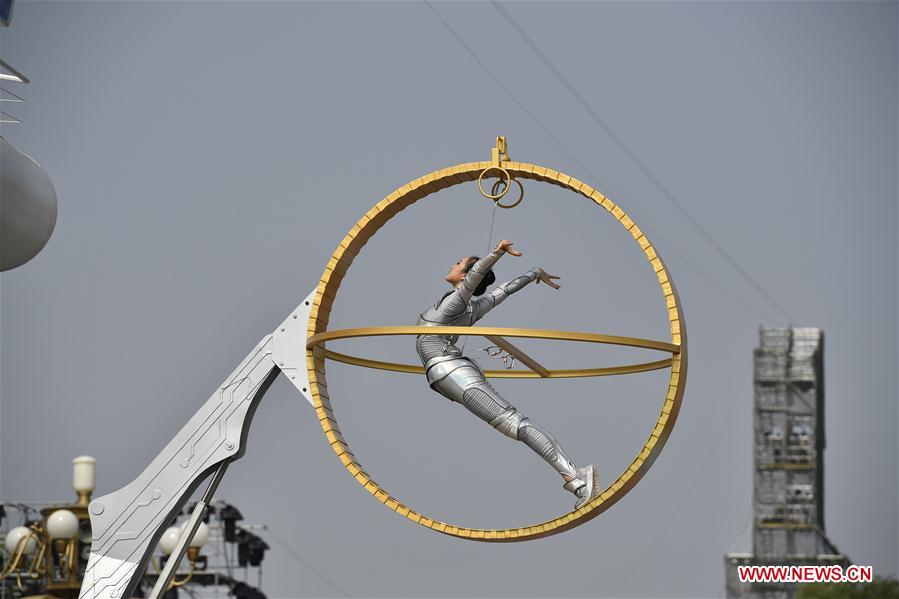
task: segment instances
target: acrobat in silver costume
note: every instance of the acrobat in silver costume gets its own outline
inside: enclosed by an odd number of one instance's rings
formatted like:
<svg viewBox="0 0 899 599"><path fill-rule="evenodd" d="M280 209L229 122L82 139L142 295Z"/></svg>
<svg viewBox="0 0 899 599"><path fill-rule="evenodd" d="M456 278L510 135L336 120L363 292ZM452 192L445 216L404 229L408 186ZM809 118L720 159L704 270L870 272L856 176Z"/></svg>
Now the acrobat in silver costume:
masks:
<svg viewBox="0 0 899 599"><path fill-rule="evenodd" d="M598 493L598 478L593 465L578 469L552 435L537 423L522 415L491 386L478 364L464 355L456 345L459 335L419 335L416 339L416 349L422 361L430 387L450 399L461 404L507 436L525 443L558 471L565 481L562 487L578 496L577 508ZM470 326L512 294L539 278L542 269L534 267L524 274L496 287L481 297L473 297L474 292L487 273L504 253L495 251L474 263L459 286L443 295L434 305L421 314L417 324L427 326Z"/></svg>

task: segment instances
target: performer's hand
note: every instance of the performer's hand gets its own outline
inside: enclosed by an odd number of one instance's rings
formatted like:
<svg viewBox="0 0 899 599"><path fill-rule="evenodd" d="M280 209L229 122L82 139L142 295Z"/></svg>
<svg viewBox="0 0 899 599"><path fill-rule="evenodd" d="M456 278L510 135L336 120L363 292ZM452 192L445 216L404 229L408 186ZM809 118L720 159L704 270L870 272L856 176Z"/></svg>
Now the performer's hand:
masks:
<svg viewBox="0 0 899 599"><path fill-rule="evenodd" d="M561 286L555 283L550 279L559 279L559 276L551 275L547 273L541 268L539 276L535 282L535 284L539 284L541 281L554 288L558 290Z"/></svg>
<svg viewBox="0 0 899 599"><path fill-rule="evenodd" d="M522 252L512 248L513 242L507 239L503 239L499 241L494 251L502 253L508 253L514 256L523 256Z"/></svg>

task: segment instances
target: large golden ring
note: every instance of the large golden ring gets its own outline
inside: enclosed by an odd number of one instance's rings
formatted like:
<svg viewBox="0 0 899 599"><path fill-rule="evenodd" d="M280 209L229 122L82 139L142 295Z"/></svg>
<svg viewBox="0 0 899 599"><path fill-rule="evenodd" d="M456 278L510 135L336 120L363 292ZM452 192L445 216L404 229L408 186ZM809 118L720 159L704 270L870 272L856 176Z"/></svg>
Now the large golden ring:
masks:
<svg viewBox="0 0 899 599"><path fill-rule="evenodd" d="M646 473L660 453L672 431L683 399L687 364L687 341L681 305L673 283L662 260L640 228L612 201L585 183L555 170L527 163L504 161L502 169L512 177L544 181L578 193L604 208L622 224L640 246L658 280L667 309L671 335L670 346L680 351L671 351L669 383L658 417L641 450L628 467L601 494L578 509L547 521L510 529L477 529L454 525L427 517L400 502L375 482L362 467L342 436L328 393L325 362L328 352L321 343L313 343L306 349L310 390L318 419L325 435L338 457L353 477L384 505L416 523L442 533L462 538L492 542L524 541L556 534L589 521L612 506L629 492ZM313 299L308 328L308 337L314 340L326 332L331 310L342 280L364 244L398 212L439 190L465 182L480 180L492 163L486 161L462 164L436 171L405 184L380 201L354 225L335 250L322 275Z"/></svg>

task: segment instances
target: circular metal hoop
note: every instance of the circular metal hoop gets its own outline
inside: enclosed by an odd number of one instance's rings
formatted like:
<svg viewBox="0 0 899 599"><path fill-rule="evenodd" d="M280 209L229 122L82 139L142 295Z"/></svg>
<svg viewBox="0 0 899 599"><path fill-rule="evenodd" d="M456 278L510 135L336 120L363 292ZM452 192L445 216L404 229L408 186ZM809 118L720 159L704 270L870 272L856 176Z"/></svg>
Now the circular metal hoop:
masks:
<svg viewBox="0 0 899 599"><path fill-rule="evenodd" d="M511 187L511 182L512 178L508 171L503 167L488 165L480 174L477 180L480 193L484 196L496 202L505 196ZM482 185L482 181L485 175L492 170L499 170L505 177L506 184L503 190L498 194L488 194L484 189Z"/></svg>
<svg viewBox="0 0 899 599"><path fill-rule="evenodd" d="M502 204L499 199L495 200L498 207L508 209L513 208L520 204L524 198L525 192L523 185L518 179L512 178L511 181L515 183L519 186L519 191L520 191L518 199L514 202L510 204ZM509 183L506 183L506 190L504 190L504 194L508 192Z"/></svg>
<svg viewBox="0 0 899 599"><path fill-rule="evenodd" d="M411 326L383 326L325 331L308 338L306 348L310 349L329 341L362 337L431 334L470 336L527 338L553 340L562 340L626 346L677 353L681 350L675 345L646 339L579 332L495 327ZM542 369L534 370L486 370L484 375L494 378L570 378L629 374L660 369L671 365L671 358L650 362L610 367L555 370ZM425 374L424 368L419 366L378 361L337 353L326 349L326 358L349 364L377 369L408 373Z"/></svg>
<svg viewBox="0 0 899 599"><path fill-rule="evenodd" d="M504 160L502 169L512 177L548 182L579 194L603 207L623 225L641 248L658 280L667 309L671 336L670 345L680 348L671 355L669 383L658 417L641 450L628 467L600 495L576 510L545 522L510 529L475 529L458 526L430 518L403 504L378 485L362 467L343 438L333 410L327 386L325 361L329 352L319 343L307 348L309 383L315 409L324 433L338 457L350 473L361 485L386 506L412 521L439 532L457 537L490 542L504 542L530 540L563 532L594 518L625 496L646 473L660 453L672 431L683 399L687 366L687 340L680 301L664 264L647 238L622 209L592 187L563 173L532 164ZM493 163L485 161L463 164L430 173L401 187L379 202L357 222L337 247L323 273L313 300L308 325L308 337L326 333L331 310L342 280L359 252L371 237L398 212L441 189L466 182L481 180L483 173Z"/></svg>

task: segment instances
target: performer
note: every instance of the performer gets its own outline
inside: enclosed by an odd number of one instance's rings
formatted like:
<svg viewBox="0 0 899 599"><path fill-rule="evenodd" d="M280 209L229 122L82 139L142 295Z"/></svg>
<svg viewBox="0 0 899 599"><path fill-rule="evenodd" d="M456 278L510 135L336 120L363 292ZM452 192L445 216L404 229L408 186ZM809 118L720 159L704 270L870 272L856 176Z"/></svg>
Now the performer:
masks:
<svg viewBox="0 0 899 599"><path fill-rule="evenodd" d="M575 510L600 493L598 473L593 465L577 468L552 435L536 422L524 416L492 387L478 364L466 357L456 345L459 336L422 334L416 337L416 349L422 361L430 387L450 399L461 404L507 436L525 443L553 467L565 481L563 488L577 495ZM540 267L532 268L524 274L496 287L484 296L486 289L496 278L491 268L504 253L522 257L522 252L512 248L513 242L503 239L489 255L483 258L469 256L461 259L451 268L445 279L454 287L418 317L418 325L435 326L470 326L509 296L532 282L544 282L557 290L560 286L552 281L560 277L548 274Z"/></svg>

